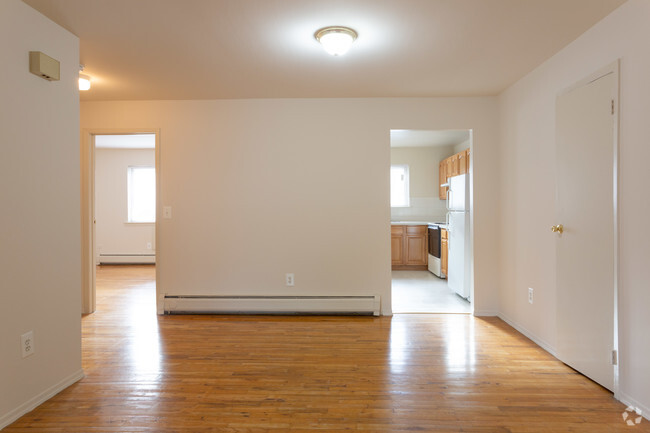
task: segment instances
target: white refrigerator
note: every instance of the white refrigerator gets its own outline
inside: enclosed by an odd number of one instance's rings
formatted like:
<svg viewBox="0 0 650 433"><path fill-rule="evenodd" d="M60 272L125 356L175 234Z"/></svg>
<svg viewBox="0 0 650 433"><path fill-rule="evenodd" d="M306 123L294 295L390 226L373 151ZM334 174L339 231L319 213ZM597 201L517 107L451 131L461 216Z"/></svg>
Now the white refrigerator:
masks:
<svg viewBox="0 0 650 433"><path fill-rule="evenodd" d="M471 250L469 231L470 227L469 186L467 175L463 174L449 178L449 188L447 201L448 243L448 286L461 297L469 299L470 295L470 272Z"/></svg>

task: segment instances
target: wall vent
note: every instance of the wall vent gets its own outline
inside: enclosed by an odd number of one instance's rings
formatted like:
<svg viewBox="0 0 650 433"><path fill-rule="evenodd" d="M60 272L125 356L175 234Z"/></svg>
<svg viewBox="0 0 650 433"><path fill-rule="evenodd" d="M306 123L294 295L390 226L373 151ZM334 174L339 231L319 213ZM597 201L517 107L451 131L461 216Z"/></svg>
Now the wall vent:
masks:
<svg viewBox="0 0 650 433"><path fill-rule="evenodd" d="M172 295L166 294L163 298L163 308L164 314L266 314L289 315L380 315L380 295L358 296L220 296L198 295Z"/></svg>
<svg viewBox="0 0 650 433"><path fill-rule="evenodd" d="M156 264L156 259L155 254L100 254L95 261L99 264Z"/></svg>

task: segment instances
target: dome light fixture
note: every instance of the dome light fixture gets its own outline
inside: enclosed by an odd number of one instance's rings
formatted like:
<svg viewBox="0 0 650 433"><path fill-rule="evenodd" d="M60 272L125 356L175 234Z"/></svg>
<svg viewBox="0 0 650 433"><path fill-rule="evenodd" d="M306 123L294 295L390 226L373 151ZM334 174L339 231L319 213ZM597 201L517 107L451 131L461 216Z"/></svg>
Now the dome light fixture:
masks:
<svg viewBox="0 0 650 433"><path fill-rule="evenodd" d="M322 45L326 52L334 56L340 56L345 54L350 48L352 44L356 39L358 35L356 31L348 27L336 26L330 26L317 30L314 36Z"/></svg>
<svg viewBox="0 0 650 433"><path fill-rule="evenodd" d="M89 76L80 73L79 75L78 82L79 90L82 91L86 91L90 89L91 85L91 81ZM84 70L84 65L80 65L79 68L80 72Z"/></svg>

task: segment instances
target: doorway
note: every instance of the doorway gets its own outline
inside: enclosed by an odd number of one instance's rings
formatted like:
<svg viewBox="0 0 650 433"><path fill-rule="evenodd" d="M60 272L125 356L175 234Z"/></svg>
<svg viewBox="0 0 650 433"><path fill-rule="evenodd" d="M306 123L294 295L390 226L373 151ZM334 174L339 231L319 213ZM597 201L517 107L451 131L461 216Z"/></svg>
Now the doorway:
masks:
<svg viewBox="0 0 650 433"><path fill-rule="evenodd" d="M391 162L391 243L392 265L392 313L471 313L473 309L471 301L473 297L471 231L471 149L472 143L470 130L390 130ZM447 189L446 185L451 177L463 181L462 192L466 197L461 208L448 210ZM453 240L451 263L449 258L451 234L450 222L456 222ZM450 286L448 277L451 269L453 282ZM447 161L455 165L447 170Z"/></svg>
<svg viewBox="0 0 650 433"><path fill-rule="evenodd" d="M81 152L82 198L82 313L87 314L94 312L96 307L96 289L97 267L111 265L144 265L155 266L158 234L156 228L158 212L159 180L159 132L155 130L84 130L82 136Z"/></svg>

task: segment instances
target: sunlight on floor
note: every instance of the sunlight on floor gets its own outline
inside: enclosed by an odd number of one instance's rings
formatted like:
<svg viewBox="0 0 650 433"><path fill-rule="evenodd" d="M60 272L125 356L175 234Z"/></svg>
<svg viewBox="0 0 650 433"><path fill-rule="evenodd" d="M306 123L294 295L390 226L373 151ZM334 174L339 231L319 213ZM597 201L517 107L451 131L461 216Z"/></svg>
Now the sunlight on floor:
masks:
<svg viewBox="0 0 650 433"><path fill-rule="evenodd" d="M427 271L392 271L392 307L393 313L472 313L472 307L470 303L450 290L447 285L447 280L441 279Z"/></svg>

